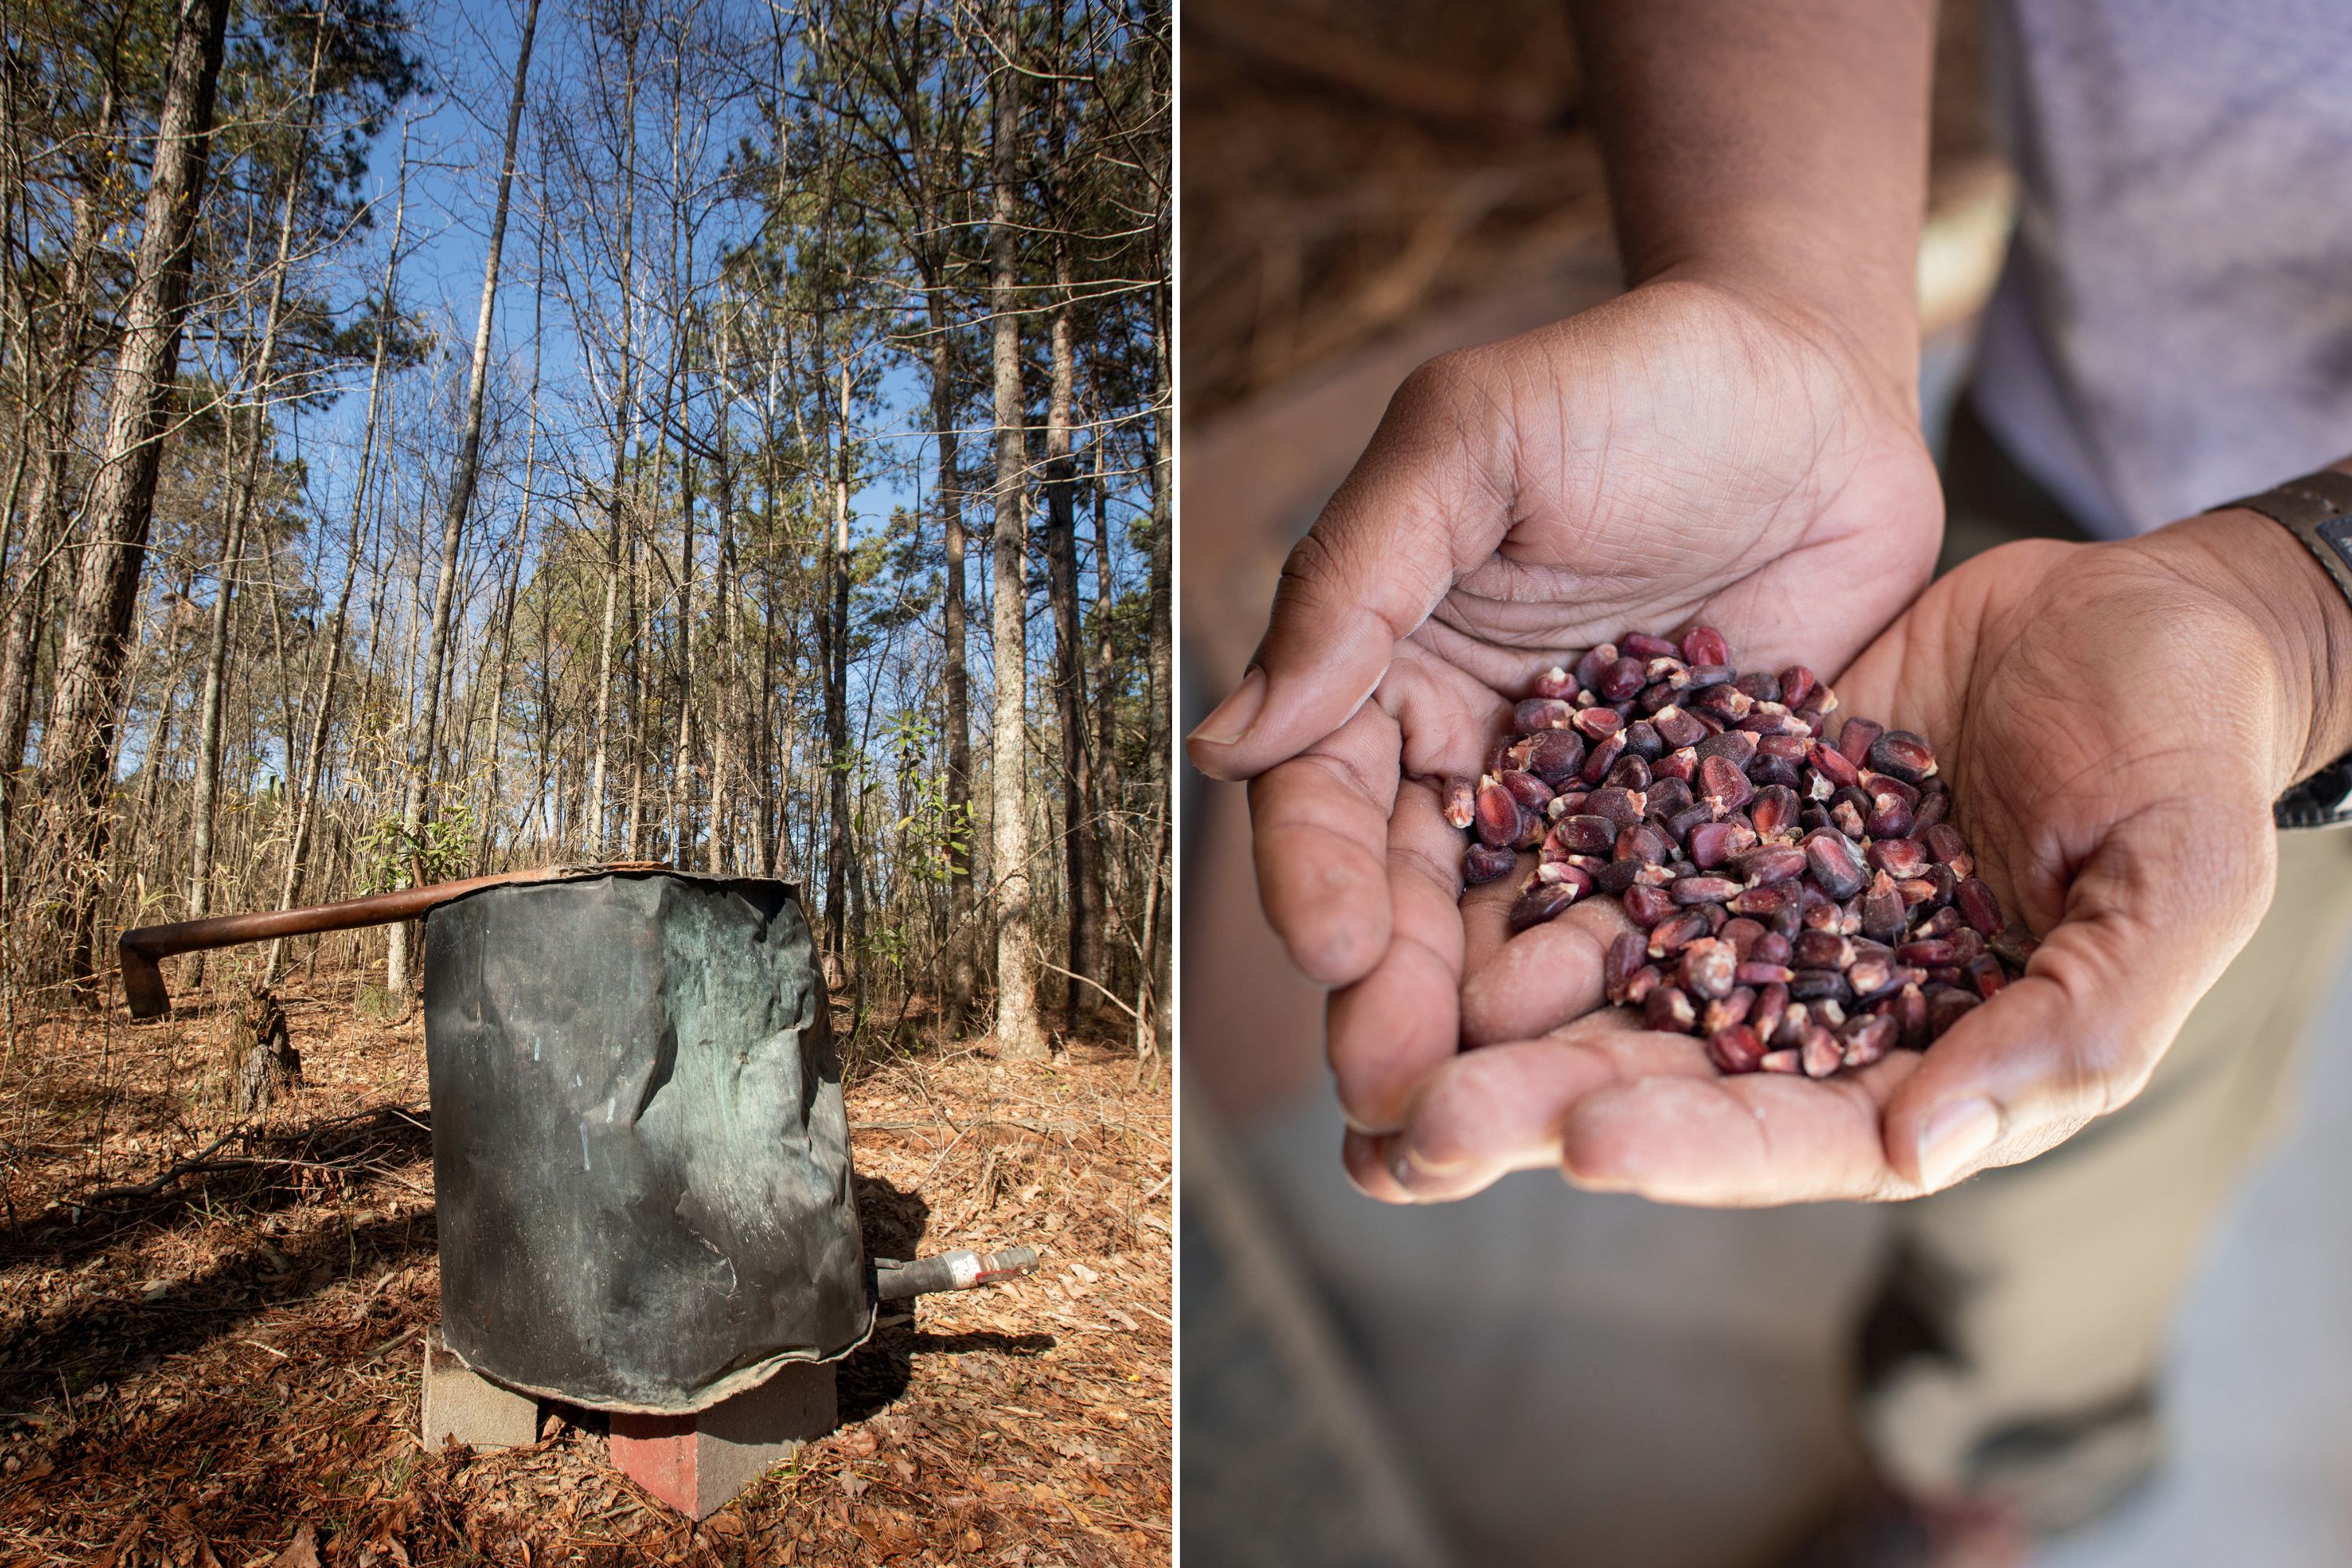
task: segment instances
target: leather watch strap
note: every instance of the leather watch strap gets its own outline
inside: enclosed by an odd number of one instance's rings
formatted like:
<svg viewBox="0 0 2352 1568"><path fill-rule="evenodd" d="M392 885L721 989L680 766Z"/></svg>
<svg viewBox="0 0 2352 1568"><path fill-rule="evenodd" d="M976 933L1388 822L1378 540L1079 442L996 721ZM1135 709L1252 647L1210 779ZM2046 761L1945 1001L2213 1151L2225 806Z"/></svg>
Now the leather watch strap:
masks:
<svg viewBox="0 0 2352 1568"><path fill-rule="evenodd" d="M2214 510L2245 508L2269 517L2297 536L2347 599L2352 602L2352 475L2329 468L2292 480L2264 492L2232 501ZM2314 827L2352 822L2352 754L2347 754L2288 790L2274 805L2273 818L2281 828Z"/></svg>

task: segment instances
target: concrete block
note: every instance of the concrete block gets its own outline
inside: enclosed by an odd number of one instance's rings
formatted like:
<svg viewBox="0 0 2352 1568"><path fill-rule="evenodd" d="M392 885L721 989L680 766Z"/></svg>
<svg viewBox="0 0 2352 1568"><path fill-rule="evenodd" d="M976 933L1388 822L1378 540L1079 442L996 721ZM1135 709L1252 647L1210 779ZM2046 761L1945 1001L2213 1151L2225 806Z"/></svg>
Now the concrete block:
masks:
<svg viewBox="0 0 2352 1568"><path fill-rule="evenodd" d="M808 1442L832 1432L838 1419L835 1365L790 1364L762 1384L688 1417L611 1415L609 1447L614 1464L660 1500L696 1520L709 1516Z"/></svg>
<svg viewBox="0 0 2352 1568"><path fill-rule="evenodd" d="M540 1411L537 1400L496 1384L469 1369L443 1342L436 1329L425 1336L422 1436L426 1449L436 1449L452 1440L480 1449L521 1446L538 1439Z"/></svg>

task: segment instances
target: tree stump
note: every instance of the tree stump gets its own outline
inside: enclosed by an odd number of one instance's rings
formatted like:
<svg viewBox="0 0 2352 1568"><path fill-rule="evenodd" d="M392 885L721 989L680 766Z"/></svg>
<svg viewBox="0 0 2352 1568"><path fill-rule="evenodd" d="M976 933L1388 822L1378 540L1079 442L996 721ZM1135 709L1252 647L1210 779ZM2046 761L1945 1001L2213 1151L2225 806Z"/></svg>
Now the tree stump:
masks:
<svg viewBox="0 0 2352 1568"><path fill-rule="evenodd" d="M251 987L231 1026L226 1055L231 1077L232 1111L245 1115L268 1107L280 1091L300 1081L300 1056L291 1045L285 1013L270 991L257 984Z"/></svg>

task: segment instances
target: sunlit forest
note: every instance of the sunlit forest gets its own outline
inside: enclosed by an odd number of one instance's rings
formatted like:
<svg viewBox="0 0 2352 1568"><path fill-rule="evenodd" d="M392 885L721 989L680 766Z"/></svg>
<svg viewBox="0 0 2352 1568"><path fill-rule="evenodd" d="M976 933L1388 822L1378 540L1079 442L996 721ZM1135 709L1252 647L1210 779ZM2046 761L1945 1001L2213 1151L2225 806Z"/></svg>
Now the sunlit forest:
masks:
<svg viewBox="0 0 2352 1568"><path fill-rule="evenodd" d="M0 990L11 1013L107 1001L115 933L142 923L325 900L524 865L637 859L799 882L834 981L860 1028L978 1038L1022 1057L1082 1020L1164 1051L1170 861L1170 16L1160 0L551 0L426 10L419 0L10 0L0 90ZM210 959L249 983L355 963L396 1006L417 984L415 930L397 926Z"/></svg>

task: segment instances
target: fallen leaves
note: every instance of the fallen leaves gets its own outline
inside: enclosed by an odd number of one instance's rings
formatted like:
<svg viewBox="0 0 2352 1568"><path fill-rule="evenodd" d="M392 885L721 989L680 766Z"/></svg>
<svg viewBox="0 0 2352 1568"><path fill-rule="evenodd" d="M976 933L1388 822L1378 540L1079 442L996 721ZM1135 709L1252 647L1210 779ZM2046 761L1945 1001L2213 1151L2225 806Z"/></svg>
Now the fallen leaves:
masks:
<svg viewBox="0 0 2352 1568"><path fill-rule="evenodd" d="M309 1522L299 1524L289 1543L272 1562L272 1568L320 1568L320 1560L317 1552L314 1529Z"/></svg>
<svg viewBox="0 0 2352 1568"><path fill-rule="evenodd" d="M922 1561L1125 1568L1168 1562L1170 1420L1169 1100L1165 1087L1138 1088L1125 1051L1080 1040L1051 1071L995 1062L969 1050L889 1059L846 1084L867 1247L884 1257L1028 1244L1042 1252L1044 1278L911 1303L841 1369L843 1426L698 1527L648 1502L611 1471L595 1419L555 1424L535 1445L503 1452L425 1454L415 1441L418 1338L438 1313L427 1117L418 1031L358 1026L340 1002L295 1004L294 1026L310 1079L252 1127L251 1165L193 1174L147 1195L92 1202L92 1191L137 1179L210 1144L225 1126L189 1125L166 1040L79 1016L59 1019L0 1085L0 1118L26 1128L11 1194L25 1222L0 1239L0 1564L97 1563L121 1540L124 1559L183 1568L454 1568L459 1563L846 1565ZM110 1144L101 1158L65 1131L95 1126L101 1105Z"/></svg>

